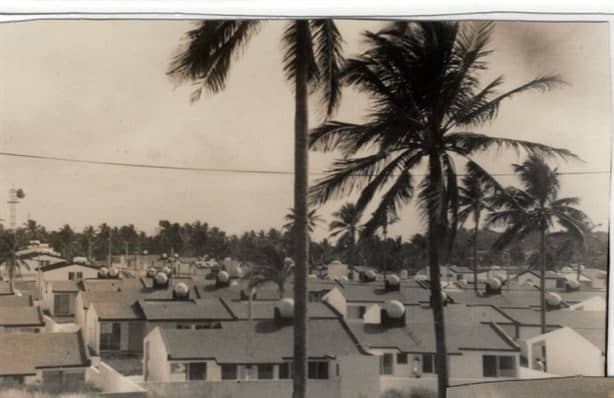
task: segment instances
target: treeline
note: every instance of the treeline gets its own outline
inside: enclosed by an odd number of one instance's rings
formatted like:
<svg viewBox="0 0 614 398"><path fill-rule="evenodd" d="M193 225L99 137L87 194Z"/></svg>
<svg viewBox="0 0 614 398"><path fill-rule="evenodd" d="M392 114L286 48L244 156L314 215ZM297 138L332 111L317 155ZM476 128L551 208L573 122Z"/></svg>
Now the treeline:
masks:
<svg viewBox="0 0 614 398"><path fill-rule="evenodd" d="M223 230L204 222L180 223L163 220L159 221L157 233L150 235L137 229L134 225L112 226L104 223L96 227L89 226L77 232L68 224L57 230L49 230L34 220L28 220L16 233L18 247L25 246L31 239L48 243L66 258L72 258L76 256L91 257L95 260L106 259L110 251L112 255L146 253L150 254L177 253L184 257L207 257L219 259L229 256L244 261L257 261L261 256L261 248L274 245L292 256L292 240L289 228L249 231L240 235L228 234ZM401 269L417 270L428 265L427 251L428 247L427 241L422 234L417 234L405 241L399 236L386 238L377 235L357 240L351 251L344 239L331 240L327 239L311 242L311 266L327 264L335 260L393 271ZM605 232L594 232L587 238L588 254L582 254L576 244L562 238L550 238L547 245L546 261L548 268L557 268L573 262L584 263L594 267L605 268L607 263L608 238ZM504 264L537 266L537 237L531 236L498 254L489 249L500 233L484 228L479 231L478 248L478 265ZM459 229L450 260L451 264L470 266L472 256L472 233L465 229ZM3 228L0 232L2 237L0 250L3 257L7 256L12 245L13 233Z"/></svg>

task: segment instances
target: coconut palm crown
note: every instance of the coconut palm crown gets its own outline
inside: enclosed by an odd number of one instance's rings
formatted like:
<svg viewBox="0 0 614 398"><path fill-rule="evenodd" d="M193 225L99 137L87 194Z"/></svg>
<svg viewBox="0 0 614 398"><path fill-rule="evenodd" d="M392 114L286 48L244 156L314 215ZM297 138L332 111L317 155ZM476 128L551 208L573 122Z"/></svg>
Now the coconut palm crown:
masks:
<svg viewBox="0 0 614 398"><path fill-rule="evenodd" d="M429 247L430 284L437 344L438 384L439 397L445 397L448 380L447 358L439 266L440 256L445 258L453 241L458 222L458 204L457 159L474 164L475 168L481 169L474 156L491 148L511 148L548 157L555 156L574 157L570 151L516 139L495 137L471 131L496 118L502 102L518 94L532 90L545 91L563 82L555 75L538 76L515 88L502 92L504 81L502 75L483 85L479 75L489 67L485 57L492 52L488 47L493 25L489 23L465 23L420 21L392 23L380 32L365 32L367 49L355 58L347 60L341 74L344 83L369 96L370 106L364 122L327 121L310 133L311 149L323 151L335 151L340 155L327 172L310 190L310 203L317 204L358 192L357 209L362 212L370 203L377 202L374 213L365 225L365 232L375 231L384 215L396 216L400 208L415 198L426 222ZM425 177L416 183L416 174L426 171Z"/></svg>

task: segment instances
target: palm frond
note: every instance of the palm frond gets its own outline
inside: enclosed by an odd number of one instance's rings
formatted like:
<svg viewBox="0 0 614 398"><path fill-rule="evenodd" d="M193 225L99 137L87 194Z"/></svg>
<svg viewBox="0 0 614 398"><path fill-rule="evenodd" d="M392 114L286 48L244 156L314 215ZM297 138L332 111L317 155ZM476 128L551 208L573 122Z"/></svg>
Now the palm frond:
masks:
<svg viewBox="0 0 614 398"><path fill-rule="evenodd" d="M320 80L319 86L323 94L322 101L326 106L326 112L327 116L331 116L338 106L341 95L340 72L344 61L342 51L342 47L343 41L340 33L335 23L332 19L319 19L311 21L312 34L315 47L315 61L318 67Z"/></svg>
<svg viewBox="0 0 614 398"><path fill-rule="evenodd" d="M167 74L181 82L195 81L197 86L192 96L192 101L199 99L203 92L217 93L225 88L227 78L230 68L232 59L240 54L250 38L257 32L260 22L256 20L211 20L198 23L198 27L187 33L188 42L172 60Z"/></svg>

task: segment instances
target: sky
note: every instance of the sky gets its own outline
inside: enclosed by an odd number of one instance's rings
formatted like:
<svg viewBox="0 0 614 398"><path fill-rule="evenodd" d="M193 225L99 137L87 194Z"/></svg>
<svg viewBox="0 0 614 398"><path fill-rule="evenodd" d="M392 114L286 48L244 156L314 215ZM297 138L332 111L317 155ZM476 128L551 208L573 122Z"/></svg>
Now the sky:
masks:
<svg viewBox="0 0 614 398"><path fill-rule="evenodd" d="M293 167L293 96L290 84L283 79L280 39L285 21L267 21L232 67L226 91L190 104L191 84L179 86L165 75L170 61L194 21L55 21L0 23L0 74L3 78L0 93L0 152L7 152L106 161L234 169L291 171ZM18 206L18 223L23 223L29 217L54 230L67 223L77 229L106 222L115 225L133 224L151 234L161 218L179 222L205 221L232 233L280 227L293 199L293 179L292 175L215 173L130 168L25 159L0 156L0 195L12 187L24 189L26 197ZM495 121L474 131L493 135L536 141L574 151L584 160L557 163L561 172L610 171L611 113L608 25L604 23L538 23L498 22L495 26L485 81L502 74L509 89L540 74L559 73L568 85L546 93L530 92L504 103ZM609 214L609 173L589 175L563 175L561 196L580 196L581 206L597 224L607 225ZM379 29L381 21L339 21L345 39L344 52L349 57L364 49L362 31ZM368 104L366 96L346 88L336 120L355 122L363 120ZM406 238L424 229L414 205L409 203L400 215L401 220L389 230ZM513 152L493 152L478 158L493 173L510 173L510 164L524 160ZM336 154L310 153L312 182L329 166ZM326 221L346 200L330 202L318 210ZM310 124L315 127L323 115L313 100ZM328 236L325 222L314 233L316 240ZM512 176L499 178L503 185L518 183ZM0 218L8 219L8 207L0 206Z"/></svg>

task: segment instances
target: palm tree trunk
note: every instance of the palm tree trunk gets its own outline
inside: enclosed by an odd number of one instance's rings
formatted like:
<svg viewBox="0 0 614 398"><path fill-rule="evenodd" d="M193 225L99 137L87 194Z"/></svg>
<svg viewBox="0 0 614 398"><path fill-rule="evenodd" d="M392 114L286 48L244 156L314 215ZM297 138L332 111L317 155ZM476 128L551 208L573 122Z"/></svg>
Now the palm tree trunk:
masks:
<svg viewBox="0 0 614 398"><path fill-rule="evenodd" d="M545 276L545 228L542 227L540 231L540 284L541 306L541 333L544 334L546 333L546 299Z"/></svg>
<svg viewBox="0 0 614 398"><path fill-rule="evenodd" d="M477 295L479 294L478 283L477 260L477 243L479 227L480 216L478 211L475 217L475 223L473 241L473 257L472 262L474 278L474 286L475 294Z"/></svg>
<svg viewBox="0 0 614 398"><path fill-rule="evenodd" d="M442 224L439 218L441 213L439 210L441 203L434 205L429 202L428 230L429 248L428 246L430 275L431 285L431 296L436 342L436 363L438 382L438 398L446 398L448 382L447 351L445 338L444 310L443 306L440 276L439 257L439 243L443 238L443 232ZM429 159L429 170L432 187L430 188L432 191L440 189L442 178L442 171L438 156L435 154L430 154ZM439 195L435 200L441 201Z"/></svg>
<svg viewBox="0 0 614 398"><path fill-rule="evenodd" d="M306 307L307 299L306 281L307 275L307 263L309 256L307 213L308 165L308 152L307 139L308 129L307 74L305 56L308 50L308 42L309 28L307 20L297 20L296 22L297 46L295 86L295 178L294 182L295 236L295 279L294 300L295 304L294 325L294 361L293 398L305 398L307 385L307 311Z"/></svg>

